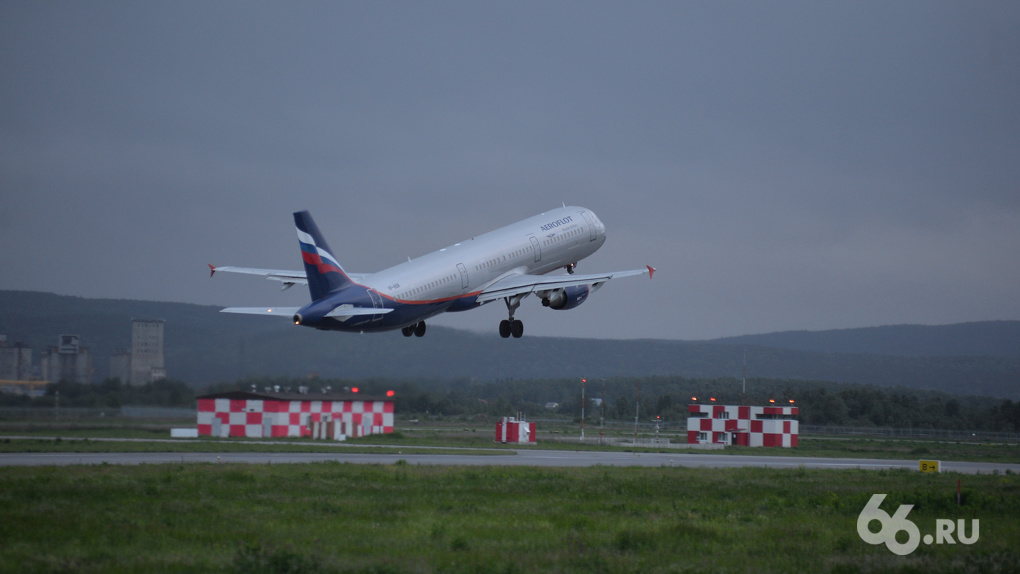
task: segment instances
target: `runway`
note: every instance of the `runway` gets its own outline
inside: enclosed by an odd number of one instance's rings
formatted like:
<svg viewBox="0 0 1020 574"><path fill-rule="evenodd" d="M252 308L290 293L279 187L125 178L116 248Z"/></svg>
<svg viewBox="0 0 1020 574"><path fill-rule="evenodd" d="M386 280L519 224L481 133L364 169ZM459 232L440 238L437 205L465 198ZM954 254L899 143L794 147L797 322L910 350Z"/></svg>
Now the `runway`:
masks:
<svg viewBox="0 0 1020 574"><path fill-rule="evenodd" d="M639 453L521 449L510 455L471 455L468 449L451 449L450 454L403 454L399 452L383 454L335 453L22 453L0 454L0 466L53 466L110 464L114 465L224 463L265 464L297 464L329 461L356 464L393 464L401 460L415 465L484 466L588 467L597 465L612 466L733 468L738 467L844 469L918 469L918 461L851 458L825 458L679 453ZM972 474L1010 471L1020 474L1020 464L945 461L942 471Z"/></svg>

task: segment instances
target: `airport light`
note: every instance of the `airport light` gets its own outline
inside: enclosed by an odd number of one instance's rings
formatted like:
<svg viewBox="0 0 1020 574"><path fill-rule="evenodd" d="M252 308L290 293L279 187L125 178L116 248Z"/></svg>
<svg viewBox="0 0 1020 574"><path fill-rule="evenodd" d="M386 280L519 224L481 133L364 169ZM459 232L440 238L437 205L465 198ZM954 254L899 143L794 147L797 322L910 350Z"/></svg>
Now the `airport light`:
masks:
<svg viewBox="0 0 1020 574"><path fill-rule="evenodd" d="M389 397L393 397L395 394L396 393L392 390L388 390L386 393L386 396Z"/></svg>
<svg viewBox="0 0 1020 574"><path fill-rule="evenodd" d="M640 378L637 382L637 389L635 405L635 414L634 437L634 444L636 445L638 430L639 411L640 401L640 387L641 381Z"/></svg>
<svg viewBox="0 0 1020 574"><path fill-rule="evenodd" d="M359 392L359 388L357 387L353 387L351 390L352 393L357 393Z"/></svg>
<svg viewBox="0 0 1020 574"><path fill-rule="evenodd" d="M589 381L585 377L580 380L580 438L583 443L584 440L584 383Z"/></svg>
<svg viewBox="0 0 1020 574"><path fill-rule="evenodd" d="M602 383L602 387L599 408L600 406L600 424L599 445L603 445L604 425L605 395L605 378L601 378Z"/></svg>
<svg viewBox="0 0 1020 574"><path fill-rule="evenodd" d="M776 403L775 402L775 400L773 399L769 399L769 402L772 404Z"/></svg>

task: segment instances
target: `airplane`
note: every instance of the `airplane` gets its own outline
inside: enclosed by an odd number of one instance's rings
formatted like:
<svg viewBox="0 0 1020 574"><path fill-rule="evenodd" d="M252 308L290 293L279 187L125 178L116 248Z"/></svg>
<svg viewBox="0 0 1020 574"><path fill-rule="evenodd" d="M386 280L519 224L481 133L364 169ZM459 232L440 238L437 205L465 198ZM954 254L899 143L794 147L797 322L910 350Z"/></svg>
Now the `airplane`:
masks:
<svg viewBox="0 0 1020 574"><path fill-rule="evenodd" d="M364 333L400 329L405 337L425 335L426 320L442 313L468 311L502 298L510 315L498 325L501 338L521 338L524 324L514 316L523 299L534 293L544 306L557 311L575 308L611 279L648 274L650 279L656 270L650 265L643 269L586 275L573 273L578 262L596 252L606 241L605 226L591 210L566 205L444 248L375 273L347 273L339 263L307 210L293 213L305 271L293 271L210 265L210 278L218 272L258 275L282 283L281 291L298 284L308 285L312 302L302 307L228 307L220 312L290 317L295 324L318 329ZM561 268L568 273L545 275Z"/></svg>

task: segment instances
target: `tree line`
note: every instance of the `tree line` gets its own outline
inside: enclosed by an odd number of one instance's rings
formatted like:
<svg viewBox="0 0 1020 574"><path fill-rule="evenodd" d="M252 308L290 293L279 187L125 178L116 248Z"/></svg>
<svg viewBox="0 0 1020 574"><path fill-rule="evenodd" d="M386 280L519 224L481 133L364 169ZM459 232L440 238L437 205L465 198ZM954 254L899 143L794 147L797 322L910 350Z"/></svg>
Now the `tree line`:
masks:
<svg viewBox="0 0 1020 574"><path fill-rule="evenodd" d="M773 379L755 379L744 382L735 378L626 377L588 380L584 384L584 420L593 424L601 420L627 422L659 421L684 426L691 402L725 404L797 406L801 424L827 426L885 427L1000 432L1020 432L1020 403L1007 399L955 395L934 391L812 381ZM48 385L44 396L32 397L0 393L0 407L53 407L56 400L63 407L117 408L127 406L195 407L197 394L234 390L261 390L275 386L296 391L302 385L317 393L326 388L339 393L357 386L362 395L382 396L392 390L398 416L411 418L444 417L496 418L522 412L533 418L555 415L580 421L582 402L581 379L512 380L489 382L455 379L384 380L304 379L284 377L260 377L213 385L198 393L186 382L167 378L136 387L111 377L97 384L62 382Z"/></svg>
<svg viewBox="0 0 1020 574"><path fill-rule="evenodd" d="M188 408L195 406L195 390L187 382L171 379L162 379L138 386L122 383L119 378L108 378L99 383L87 384L65 381L47 385L44 395L39 397L0 393L0 406L6 407L51 408L55 406L74 408L116 409L122 406L151 406Z"/></svg>
<svg viewBox="0 0 1020 574"><path fill-rule="evenodd" d="M964 396L909 388L780 379L755 379L744 382L736 378L624 377L585 381L585 421L596 424L603 416L606 421L633 422L636 414L640 422L660 421L681 425L686 425L688 406L691 402L726 404L796 406L801 424L830 426L885 427L998 432L1020 432L1020 402L988 397ZM532 418L555 415L581 421L581 379L510 380L485 383L468 379L371 380L347 381L338 379L312 380L281 377L248 379L232 385L220 385L217 390L258 388L276 385L287 387L309 386L315 391L328 386L335 391L357 386L363 394L381 395L394 390L395 411L402 417L502 417L521 412Z"/></svg>

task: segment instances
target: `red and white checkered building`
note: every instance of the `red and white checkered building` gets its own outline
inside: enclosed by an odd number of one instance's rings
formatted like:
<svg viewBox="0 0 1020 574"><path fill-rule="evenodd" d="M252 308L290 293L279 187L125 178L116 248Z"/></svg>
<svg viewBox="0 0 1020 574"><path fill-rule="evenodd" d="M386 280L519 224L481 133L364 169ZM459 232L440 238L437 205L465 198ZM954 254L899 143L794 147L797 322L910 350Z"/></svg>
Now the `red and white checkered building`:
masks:
<svg viewBox="0 0 1020 574"><path fill-rule="evenodd" d="M394 404L392 399L338 393L299 393L234 391L212 394L198 397L198 432L200 436L265 438L274 437L301 437L312 436L312 430L327 423L336 430L329 433L329 438L337 438L341 435L353 437L394 432Z"/></svg>
<svg viewBox="0 0 1020 574"><path fill-rule="evenodd" d="M688 408L688 444L723 444L730 445L778 447L797 447L799 428L797 418L799 407L785 407L739 406L708 404L690 404Z"/></svg>

